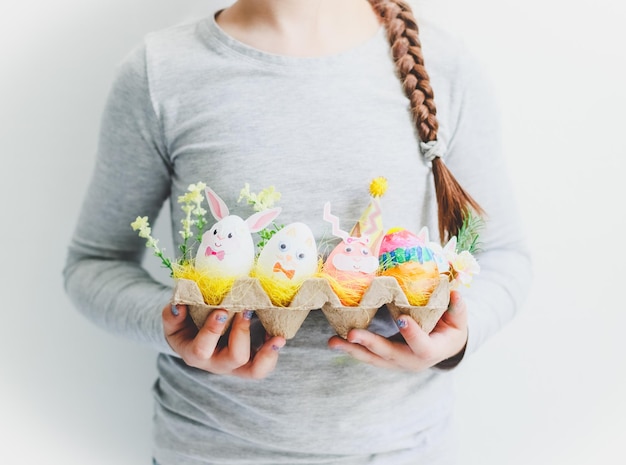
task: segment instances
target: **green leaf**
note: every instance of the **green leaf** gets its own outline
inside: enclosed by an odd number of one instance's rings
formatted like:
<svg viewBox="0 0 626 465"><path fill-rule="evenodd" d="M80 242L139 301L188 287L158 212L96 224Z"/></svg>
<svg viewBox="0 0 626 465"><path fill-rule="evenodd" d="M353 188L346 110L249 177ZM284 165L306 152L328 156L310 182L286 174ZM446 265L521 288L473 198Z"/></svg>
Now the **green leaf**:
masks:
<svg viewBox="0 0 626 465"><path fill-rule="evenodd" d="M463 223L457 235L457 253L466 250L473 254L474 253L480 250L480 242L479 240L481 231L484 229L485 223L484 219L480 216L471 211L467 211L464 216Z"/></svg>

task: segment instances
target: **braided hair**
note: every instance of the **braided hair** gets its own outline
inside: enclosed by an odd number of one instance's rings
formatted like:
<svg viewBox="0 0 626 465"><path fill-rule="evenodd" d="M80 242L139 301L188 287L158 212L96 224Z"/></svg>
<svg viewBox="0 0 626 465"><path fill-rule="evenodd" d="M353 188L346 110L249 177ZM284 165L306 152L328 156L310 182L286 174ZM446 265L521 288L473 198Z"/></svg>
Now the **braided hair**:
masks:
<svg viewBox="0 0 626 465"><path fill-rule="evenodd" d="M425 68L418 27L410 5L402 0L368 0L386 28L392 54L404 91L410 102L411 111L421 143L422 150L433 148L437 141L439 124L436 116L437 112L429 76ZM461 186L446 166L438 153L434 153L431 160L438 207L438 222L440 236L442 241L457 235L467 215L473 211L478 214L484 213L480 206Z"/></svg>

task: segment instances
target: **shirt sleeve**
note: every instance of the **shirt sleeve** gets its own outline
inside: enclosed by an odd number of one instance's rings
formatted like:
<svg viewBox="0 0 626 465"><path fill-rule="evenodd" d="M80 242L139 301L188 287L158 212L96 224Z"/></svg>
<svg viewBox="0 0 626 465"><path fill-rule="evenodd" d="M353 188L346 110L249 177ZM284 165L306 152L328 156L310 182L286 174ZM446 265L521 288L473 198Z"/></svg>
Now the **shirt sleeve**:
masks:
<svg viewBox="0 0 626 465"><path fill-rule="evenodd" d="M450 137L445 163L463 187L485 210L485 226L481 232L479 251L475 254L481 269L469 288L462 289L469 313L469 338L465 353L472 353L513 318L523 304L531 283L532 267L522 222L507 168L501 137L500 113L490 80L481 69L480 64L467 58L458 73L461 91L457 95L459 102L455 128Z"/></svg>
<svg viewBox="0 0 626 465"><path fill-rule="evenodd" d="M151 346L160 351L172 353L163 335L161 312L170 299L172 290L153 279L141 266L141 260L146 251L145 243L130 226L137 216L148 216L153 223L170 193L170 177L171 169L158 118L150 98L149 82L146 69L145 47L141 46L133 51L119 67L102 116L96 163L88 189L68 251L64 272L65 288L70 298L79 310L97 325L111 332Z"/></svg>

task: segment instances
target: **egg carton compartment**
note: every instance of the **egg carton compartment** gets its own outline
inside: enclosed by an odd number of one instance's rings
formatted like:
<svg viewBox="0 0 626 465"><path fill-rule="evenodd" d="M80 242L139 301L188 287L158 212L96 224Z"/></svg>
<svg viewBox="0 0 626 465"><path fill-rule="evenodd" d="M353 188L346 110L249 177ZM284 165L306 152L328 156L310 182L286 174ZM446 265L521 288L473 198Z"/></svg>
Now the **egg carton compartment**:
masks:
<svg viewBox="0 0 626 465"><path fill-rule="evenodd" d="M180 279L176 281L172 303L187 305L191 316L196 326L201 327L211 312L218 308L227 310L230 321L236 313L247 310L254 310L268 334L289 339L293 338L310 312L314 310L321 310L331 326L339 336L345 338L351 329L366 329L380 307L386 305L394 319L404 315L410 315L427 333L432 330L448 306L450 297L450 284L447 276L441 276L427 303L422 306L412 306L395 278L386 276L379 276L374 279L362 297L358 307L343 306L326 278L310 278L304 281L288 307L275 307L257 278L246 277L235 280L232 288L219 305L207 305L196 283L192 280Z"/></svg>

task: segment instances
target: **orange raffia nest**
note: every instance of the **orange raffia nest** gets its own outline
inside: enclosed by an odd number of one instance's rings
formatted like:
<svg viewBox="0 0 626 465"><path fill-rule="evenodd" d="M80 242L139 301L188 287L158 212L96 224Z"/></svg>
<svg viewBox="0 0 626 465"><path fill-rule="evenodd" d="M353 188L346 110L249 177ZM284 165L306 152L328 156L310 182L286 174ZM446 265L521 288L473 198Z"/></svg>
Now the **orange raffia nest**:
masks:
<svg viewBox="0 0 626 465"><path fill-rule="evenodd" d="M198 270L194 267L193 263L189 262L182 265L174 265L173 270L173 277L176 279L187 279L196 282L206 304L214 306L219 305L231 289L236 278L234 277L225 277L211 276L204 272Z"/></svg>
<svg viewBox="0 0 626 465"><path fill-rule="evenodd" d="M439 283L440 277L435 263L431 262L430 266L426 266L417 262L406 262L401 265L395 266L382 272L381 275L394 277L404 292L410 305L415 306L423 306L428 302L431 295Z"/></svg>
<svg viewBox="0 0 626 465"><path fill-rule="evenodd" d="M373 275L361 277L361 278L353 276L348 277L340 275L336 276L333 274L322 271L319 276L326 279L342 304L347 307L357 307L362 299L363 295L370 285L374 277Z"/></svg>

